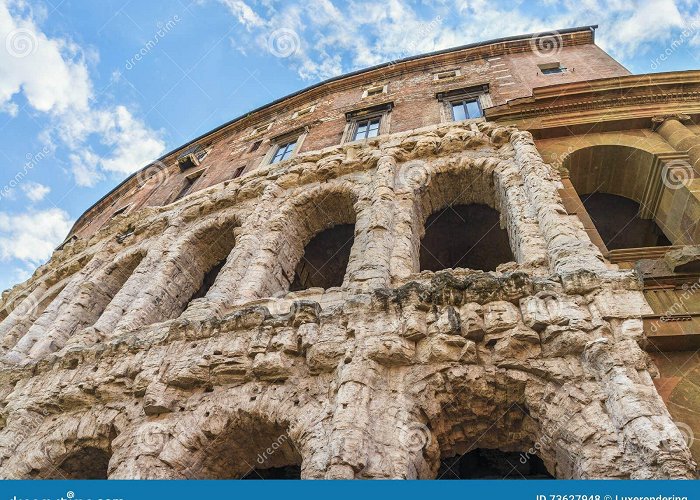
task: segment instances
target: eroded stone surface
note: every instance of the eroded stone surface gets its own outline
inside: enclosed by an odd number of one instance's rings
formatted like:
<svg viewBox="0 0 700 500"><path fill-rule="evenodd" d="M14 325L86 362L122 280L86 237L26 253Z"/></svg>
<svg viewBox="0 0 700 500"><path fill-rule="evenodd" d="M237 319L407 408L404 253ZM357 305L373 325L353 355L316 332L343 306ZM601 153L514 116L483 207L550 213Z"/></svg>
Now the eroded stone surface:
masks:
<svg viewBox="0 0 700 500"><path fill-rule="evenodd" d="M26 283L3 296L1 391L0 474L4 478L67 477L93 463L85 475L115 478L222 478L243 476L252 469L300 465L303 478L433 478L441 459L479 446L539 455L553 476L568 478L692 478L696 464L652 383L653 366L639 346L645 303L636 274L606 265L578 220L566 214L556 189L557 174L541 160L528 133L483 122L439 126L377 138L364 146L344 146L302 155L211 188L167 206L119 216L89 240L69 243ZM417 266L422 225L430 214L452 203L484 203L500 210L516 261L489 272L460 269L421 273ZM311 237L325 227L350 221L355 223L355 238L342 288L287 293L295 267ZM208 294L187 304L208 267L222 255L229 257Z"/></svg>

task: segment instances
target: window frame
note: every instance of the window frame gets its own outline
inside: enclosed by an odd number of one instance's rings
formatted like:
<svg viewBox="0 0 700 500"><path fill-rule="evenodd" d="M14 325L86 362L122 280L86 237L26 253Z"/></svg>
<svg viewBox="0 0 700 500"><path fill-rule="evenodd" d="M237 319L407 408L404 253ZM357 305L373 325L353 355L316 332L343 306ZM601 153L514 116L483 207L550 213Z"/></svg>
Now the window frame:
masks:
<svg viewBox="0 0 700 500"><path fill-rule="evenodd" d="M483 108L482 108L478 97L469 97L467 98L454 99L449 101L450 109L452 120L456 122L461 121L471 120L479 118L483 118ZM467 103L475 103L478 109L479 115L474 117L470 116L469 112L469 108ZM459 119L455 116L455 108L461 107L466 118Z"/></svg>
<svg viewBox="0 0 700 500"><path fill-rule="evenodd" d="M368 141L389 133L390 119L391 110L393 109L393 102L390 102L378 105L346 112L346 125L341 142L341 144ZM378 119L378 126L376 130L377 134L368 138L369 126L366 132L365 137L357 138L358 129L364 121L369 123Z"/></svg>
<svg viewBox="0 0 700 500"><path fill-rule="evenodd" d="M493 105L489 92L489 84L483 84L465 88L457 89L436 93L436 98L441 106L441 118L443 123L479 120L484 120L484 110ZM481 116L475 117L470 117L460 120L455 119L453 104L458 104L461 102L463 106L467 102L476 102ZM467 110L465 107L465 116Z"/></svg>
<svg viewBox="0 0 700 500"><path fill-rule="evenodd" d="M308 133L308 127L302 127L275 137L270 141L271 143L267 153L260 164L261 166L278 164L296 157L298 153L302 148L303 142ZM286 158L275 160L277 154L281 147L289 146L291 143L295 144L294 148Z"/></svg>
<svg viewBox="0 0 700 500"><path fill-rule="evenodd" d="M559 62L553 62L551 63L539 64L538 67L542 75L546 76L560 74L564 74L568 72L568 69Z"/></svg>

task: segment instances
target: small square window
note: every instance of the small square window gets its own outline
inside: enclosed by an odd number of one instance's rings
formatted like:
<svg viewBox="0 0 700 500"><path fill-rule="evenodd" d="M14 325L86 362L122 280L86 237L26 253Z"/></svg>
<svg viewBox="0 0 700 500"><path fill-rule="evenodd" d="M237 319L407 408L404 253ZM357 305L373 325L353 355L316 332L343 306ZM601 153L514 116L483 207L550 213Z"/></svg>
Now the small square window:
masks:
<svg viewBox="0 0 700 500"><path fill-rule="evenodd" d="M387 85L376 85L378 86L373 86L368 88L364 90L362 98L370 97L379 96L377 95L385 94L387 91Z"/></svg>
<svg viewBox="0 0 700 500"><path fill-rule="evenodd" d="M356 122L355 131L353 135L353 140L360 140L375 137L379 135L379 130L381 121L381 117L373 117L375 118L366 119Z"/></svg>
<svg viewBox="0 0 700 500"><path fill-rule="evenodd" d="M559 62L554 63L542 64L538 66L543 75L557 74L566 72L567 68L562 66Z"/></svg>
<svg viewBox="0 0 700 500"><path fill-rule="evenodd" d="M434 80L438 81L453 78L460 76L460 71L458 70L451 70L449 71L445 71L434 74Z"/></svg>
<svg viewBox="0 0 700 500"><path fill-rule="evenodd" d="M128 210L129 206L130 205L125 205L127 206L122 207L114 212L112 215L112 219L113 218L124 213Z"/></svg>
<svg viewBox="0 0 700 500"><path fill-rule="evenodd" d="M314 111L315 107L316 106L309 106L307 107L299 110L294 113L292 117L294 118L298 118L309 114Z"/></svg>
<svg viewBox="0 0 700 500"><path fill-rule="evenodd" d="M232 178L235 179L241 176L243 173L246 167L244 166L243 166L236 169Z"/></svg>
<svg viewBox="0 0 700 500"><path fill-rule="evenodd" d="M296 138L292 141L286 142L278 145L276 150L270 162L272 164L280 162L289 159L293 154L297 144L298 138Z"/></svg>
<svg viewBox="0 0 700 500"><path fill-rule="evenodd" d="M453 121L462 121L462 120L479 118L483 116L482 110L478 100L479 99L467 99L450 102L452 113Z"/></svg>

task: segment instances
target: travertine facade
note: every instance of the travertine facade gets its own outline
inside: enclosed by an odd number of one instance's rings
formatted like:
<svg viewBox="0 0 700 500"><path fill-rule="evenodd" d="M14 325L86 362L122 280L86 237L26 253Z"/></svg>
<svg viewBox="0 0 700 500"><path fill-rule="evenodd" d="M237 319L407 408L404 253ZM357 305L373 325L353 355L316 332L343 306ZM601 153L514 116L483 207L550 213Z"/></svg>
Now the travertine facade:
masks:
<svg viewBox="0 0 700 500"><path fill-rule="evenodd" d="M614 262L592 235L586 219L569 209L567 172L541 152L562 146L512 117L451 121L396 131L399 94L379 137L300 151L290 159L249 169L245 175L198 189L167 205L142 201L100 225L80 220L68 242L28 281L3 295L5 316L0 325L2 356L2 428L0 432L0 473L3 477L230 478L299 465L301 478L436 478L442 460L477 449L516 452L521 466L539 457L550 475L562 478L692 478L696 469L687 438L676 425L654 383L658 370L645 351L649 344L644 322L652 313L638 268ZM480 204L498 210L514 259L490 271L456 268L421 272L421 244L428 218L446 207ZM342 286L288 291L309 243L326 228L354 225ZM173 177L158 175L133 181L157 199ZM137 199L140 191L128 183L109 199ZM95 221L117 209L102 202L87 216ZM698 255L687 246L677 265L694 263ZM465 61L480 46L457 51ZM510 100L491 97L496 112ZM438 70L441 56L427 56ZM215 144L202 165L219 149ZM198 296L211 274L213 282Z"/></svg>

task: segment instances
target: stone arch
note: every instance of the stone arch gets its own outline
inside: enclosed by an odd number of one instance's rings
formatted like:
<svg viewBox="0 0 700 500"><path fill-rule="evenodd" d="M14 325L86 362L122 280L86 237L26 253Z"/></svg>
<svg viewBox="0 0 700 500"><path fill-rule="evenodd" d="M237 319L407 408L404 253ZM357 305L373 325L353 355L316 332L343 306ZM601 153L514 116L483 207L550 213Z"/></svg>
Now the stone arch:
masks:
<svg viewBox="0 0 700 500"><path fill-rule="evenodd" d="M262 292L269 294L287 290L301 278L301 288L305 288L304 279L308 276L313 287L313 277L324 272L321 266L335 264L338 269L332 269L329 273L341 278L343 283L336 281L333 286L347 286L352 277L353 271L360 263L361 256L357 242L362 229L357 226L362 222L362 210L359 205L357 194L345 186L338 186L319 188L295 197L281 215L272 222L271 230L279 233L275 243L276 260L273 273L268 288ZM318 249L324 249L324 242L318 240L327 236L336 240L325 247L331 255L311 256L307 253L313 245Z"/></svg>
<svg viewBox="0 0 700 500"><path fill-rule="evenodd" d="M561 165L568 174L568 181L580 200L587 214L579 213L585 227L591 220L607 249L627 248L669 245L675 238L658 209L664 187L663 162L658 155L634 145L611 144L590 146L578 149L565 157Z"/></svg>
<svg viewBox="0 0 700 500"><path fill-rule="evenodd" d="M109 464L113 453L112 443L117 435L117 429L113 422L118 415L116 410L102 409L51 417L43 417L38 414L29 418L28 422L42 418L42 424L31 430L15 429L15 435L6 436L10 439L21 440L8 462L3 464L3 468L12 479L107 479L109 474Z"/></svg>
<svg viewBox="0 0 700 500"><path fill-rule="evenodd" d="M124 331L159 322L177 318L187 309L197 303L203 301L215 282L221 286L222 270L232 264L238 229L241 223L238 215L227 212L210 216L196 225L163 252L160 245L153 257L155 261L143 289L131 302L128 308L115 326L114 331ZM237 282L223 283L220 288L232 288L237 286Z"/></svg>
<svg viewBox="0 0 700 500"><path fill-rule="evenodd" d="M38 319L7 355L6 360L16 363L28 355L31 359L38 359L49 353L57 351L64 347L66 341L82 330L95 324L100 318L117 294L121 292L145 257L146 251L144 246L125 250L109 263L90 275L86 281L79 283L75 290L71 290L72 296L65 298L50 315L44 315Z"/></svg>
<svg viewBox="0 0 700 500"><path fill-rule="evenodd" d="M267 474L259 471L272 471L276 474L299 476L303 467L304 456L308 456L292 417L279 415L279 411L263 411L245 404L248 408L225 408L213 402L203 402L198 409L168 415L164 418L146 421L130 430L129 436L120 436L115 445L117 467L112 478L123 477L185 479L242 479L256 474L256 469L263 478Z"/></svg>
<svg viewBox="0 0 700 500"><path fill-rule="evenodd" d="M415 201L416 246L414 250L414 270L436 270L453 267L465 267L484 270L495 270L496 265L514 261L511 239L514 235L508 235L506 218L500 210L504 203L496 183L503 182L502 175L504 168L494 161L464 161L438 165L429 172L426 184L418 191Z"/></svg>

